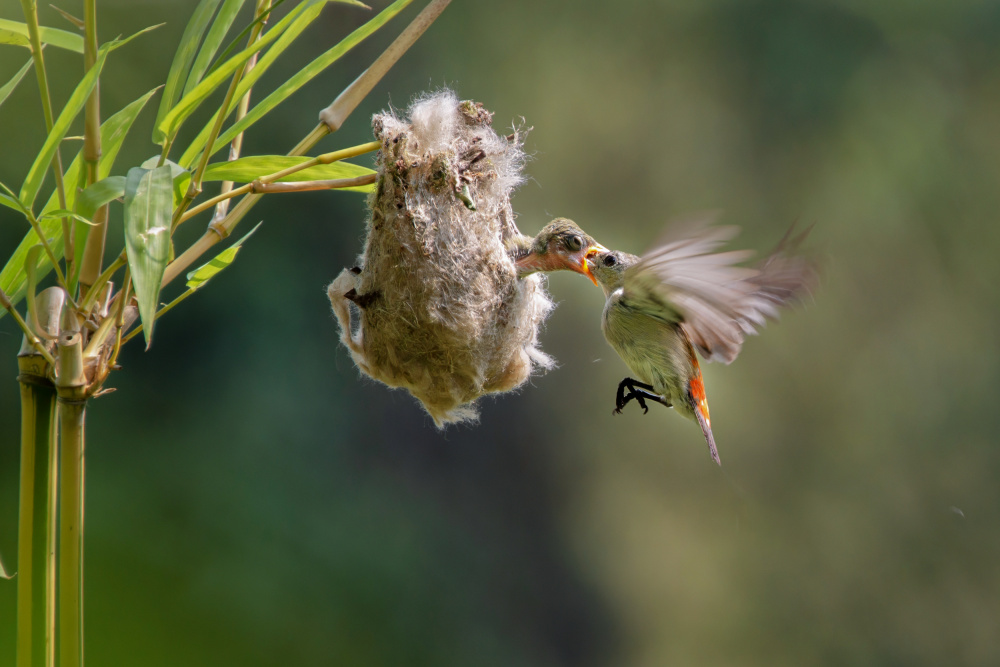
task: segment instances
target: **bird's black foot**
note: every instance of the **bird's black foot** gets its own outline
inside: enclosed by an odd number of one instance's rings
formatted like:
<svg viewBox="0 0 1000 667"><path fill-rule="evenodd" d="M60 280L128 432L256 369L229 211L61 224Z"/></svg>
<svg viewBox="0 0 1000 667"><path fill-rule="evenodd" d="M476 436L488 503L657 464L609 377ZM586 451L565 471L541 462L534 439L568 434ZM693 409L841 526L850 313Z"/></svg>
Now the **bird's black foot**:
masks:
<svg viewBox="0 0 1000 667"><path fill-rule="evenodd" d="M616 396L616 407L612 413L621 415L621 411L628 402L634 399L643 410L644 415L648 412L648 408L645 402L646 398L671 408L669 401L652 392L654 386L629 378L624 378L619 385ZM628 393L625 392L627 387Z"/></svg>

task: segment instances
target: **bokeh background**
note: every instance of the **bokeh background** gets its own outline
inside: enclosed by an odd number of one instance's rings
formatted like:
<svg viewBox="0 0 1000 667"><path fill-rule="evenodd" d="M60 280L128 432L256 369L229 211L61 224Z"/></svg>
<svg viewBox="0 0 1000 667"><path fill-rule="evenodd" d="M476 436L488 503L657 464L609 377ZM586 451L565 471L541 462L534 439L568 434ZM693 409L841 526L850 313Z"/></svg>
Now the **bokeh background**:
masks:
<svg viewBox="0 0 1000 667"><path fill-rule="evenodd" d="M112 394L91 404L87 450L86 649L91 665L1000 665L1000 348L1000 224L1000 4L984 1L866 3L854 0L456 1L321 151L367 141L370 114L444 84L496 111L495 127L529 124L530 178L513 200L522 230L532 234L554 215L573 217L606 245L640 253L674 217L711 208L745 229L739 242L765 250L796 220L813 225L812 246L827 259L824 283L812 302L750 340L735 365L704 368L723 468L712 465L697 426L661 409L611 416L615 386L627 371L600 336L601 293L578 275L554 275L549 288L559 304L542 338L561 365L515 394L483 401L481 423L438 431L411 397L361 378L338 343L323 287L360 252L365 211L361 195L330 192L267 197L244 224L266 221L229 271L158 324L153 349L126 348ZM103 37L166 21L167 25L111 56L101 102L106 116L161 81L194 2L101 1ZM315 125L317 112L366 66L418 10L412 7L250 133L247 153L284 153ZM5 565L16 566L18 333L8 317L0 324L0 547ZM44 134L31 77L2 108L0 181L19 185ZM302 43L265 78L261 91L272 87L367 17L357 8L331 6ZM14 584L0 581L0 665L13 664ZM149 138L155 103L145 112L117 164L121 171L155 153ZM23 222L0 209L0 252L5 258L24 232ZM24 50L2 47L0 79L6 80L26 58ZM50 65L77 76L78 57L49 48ZM17 2L2 0L0 17L19 19ZM66 99L69 76L55 77L56 101ZM43 23L66 26L47 5Z"/></svg>

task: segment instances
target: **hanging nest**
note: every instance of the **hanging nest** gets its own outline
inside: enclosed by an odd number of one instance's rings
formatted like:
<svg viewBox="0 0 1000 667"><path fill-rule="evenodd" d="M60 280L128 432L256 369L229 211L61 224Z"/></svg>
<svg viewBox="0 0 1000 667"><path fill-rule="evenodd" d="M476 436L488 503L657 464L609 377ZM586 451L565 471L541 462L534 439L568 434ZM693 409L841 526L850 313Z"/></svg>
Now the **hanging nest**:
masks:
<svg viewBox="0 0 1000 667"><path fill-rule="evenodd" d="M552 307L539 273L518 280L514 264L505 250L505 240L519 235L508 196L522 182L523 152L520 136L500 137L490 128L492 114L477 103L459 100L447 90L419 100L410 107L407 121L390 112L373 116L374 135L383 145L377 157L378 183L370 199L365 248L358 267L344 270L327 289L341 332L341 339L361 372L392 387L403 387L419 400L438 426L478 418L474 402L485 394L511 391L526 382L535 366L550 369L555 362L537 348L539 328Z"/></svg>

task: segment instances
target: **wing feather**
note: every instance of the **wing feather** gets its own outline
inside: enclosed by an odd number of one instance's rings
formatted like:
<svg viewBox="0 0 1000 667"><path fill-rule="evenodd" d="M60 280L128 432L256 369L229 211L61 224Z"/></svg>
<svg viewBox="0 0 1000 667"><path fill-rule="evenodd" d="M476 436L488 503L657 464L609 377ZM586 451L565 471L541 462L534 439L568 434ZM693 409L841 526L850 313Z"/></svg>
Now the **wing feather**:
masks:
<svg viewBox="0 0 1000 667"><path fill-rule="evenodd" d="M818 277L814 262L794 254L810 230L793 237L791 228L776 249L763 261L753 266L738 266L752 255L751 251L715 251L738 233L738 228L731 226L712 226L704 222L686 228L682 238L676 238L650 252L625 271L623 297L630 307L636 308L653 317L679 323L705 359L729 364L740 352L745 337L756 333L768 319L777 319L780 307L794 303L810 292Z"/></svg>

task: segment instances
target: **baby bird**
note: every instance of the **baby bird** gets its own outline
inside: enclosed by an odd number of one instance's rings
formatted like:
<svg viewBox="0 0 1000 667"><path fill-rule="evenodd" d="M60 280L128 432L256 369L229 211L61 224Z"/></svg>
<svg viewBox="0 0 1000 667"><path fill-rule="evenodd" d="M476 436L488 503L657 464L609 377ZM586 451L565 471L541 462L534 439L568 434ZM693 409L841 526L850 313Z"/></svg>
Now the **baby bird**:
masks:
<svg viewBox="0 0 1000 667"><path fill-rule="evenodd" d="M545 226L536 237L519 236L508 240L506 244L507 252L516 265L519 279L538 271L546 272L565 269L580 273L590 278L597 286L597 281L591 273L587 260L587 255L608 251L605 247L598 243L571 220L564 218L556 218Z"/></svg>
<svg viewBox="0 0 1000 667"><path fill-rule="evenodd" d="M735 265L750 256L750 251L716 252L717 248L737 234L737 227L712 227L703 223L673 232L674 238L641 258L618 251L590 252L587 263L607 298L601 326L606 339L636 376L621 381L616 398L616 414L634 397L646 413L645 398L676 409L682 415L699 423L714 461L721 465L714 439L703 379L695 351L707 360L731 363L739 354L744 338L765 324L765 318L778 319L778 307L796 302L813 287L819 275L813 262L793 254L809 231L792 238L791 228L769 258L750 268Z"/></svg>

